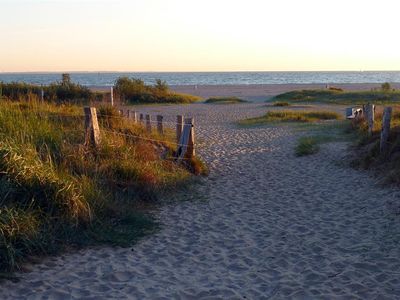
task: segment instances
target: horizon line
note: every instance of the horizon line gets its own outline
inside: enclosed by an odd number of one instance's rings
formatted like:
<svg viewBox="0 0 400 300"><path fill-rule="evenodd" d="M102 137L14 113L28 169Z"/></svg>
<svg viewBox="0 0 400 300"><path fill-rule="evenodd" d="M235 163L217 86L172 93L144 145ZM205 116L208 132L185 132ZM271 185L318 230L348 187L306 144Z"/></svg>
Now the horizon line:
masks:
<svg viewBox="0 0 400 300"><path fill-rule="evenodd" d="M332 72L360 72L358 73L367 72L400 72L400 70L285 70L287 71L281 70L268 70L270 71L262 70L264 71L258 70L259 71L253 70L229 71L114 71L110 70L104 71L80 71L68 70L70 71L62 70L57 71L0 71L0 74L48 74L69 73L73 73L77 74L82 73L104 73L102 74L109 73L269 73L267 72L276 73L286 73L291 72L296 73L327 72L325 73Z"/></svg>

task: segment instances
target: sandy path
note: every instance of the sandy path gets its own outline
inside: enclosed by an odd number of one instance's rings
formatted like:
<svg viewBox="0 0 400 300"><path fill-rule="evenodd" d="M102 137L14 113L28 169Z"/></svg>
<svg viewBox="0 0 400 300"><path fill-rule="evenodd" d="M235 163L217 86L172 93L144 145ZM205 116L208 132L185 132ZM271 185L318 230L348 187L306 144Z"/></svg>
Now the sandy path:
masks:
<svg viewBox="0 0 400 300"><path fill-rule="evenodd" d="M157 215L164 225L160 232L141 241L131 249L92 249L48 260L34 267L31 273L22 274L22 280L18 283L4 282L0 287L0 298L59 299L79 298L92 299L108 298L159 299L298 299L394 299L400 297L400 218L391 213L386 204L399 198L400 191L378 188L366 174L338 165L345 145L337 144L324 147L318 155L302 158L293 157L293 149L298 132L282 127L269 127L241 129L231 125L231 121L250 116L260 115L265 109L259 104L234 105L230 106L194 104L185 106L147 107L142 110L174 116L178 113L195 116L200 144L198 150L211 166L211 176L196 186L190 195L181 194L176 196L177 200L188 199L192 201L173 201L161 208Z"/></svg>

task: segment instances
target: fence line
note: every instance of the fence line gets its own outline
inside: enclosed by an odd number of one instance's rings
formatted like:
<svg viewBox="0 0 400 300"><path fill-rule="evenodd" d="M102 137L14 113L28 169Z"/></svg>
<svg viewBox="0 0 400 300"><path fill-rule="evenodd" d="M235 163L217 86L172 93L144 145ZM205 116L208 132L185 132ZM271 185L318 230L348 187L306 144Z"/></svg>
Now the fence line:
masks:
<svg viewBox="0 0 400 300"><path fill-rule="evenodd" d="M100 128L98 120L98 116L105 117L128 119L122 116L120 117L104 115L97 115L97 111L95 107L84 107L85 119L85 145L90 145L96 148L99 147L101 137L100 133L101 131L118 135L160 143L169 143L177 146L176 152L178 161L188 158L192 158L195 154L195 144L194 123L194 119L192 118L185 119L184 125L182 121L184 116L177 116L177 131L176 129L177 137L177 143L172 142L143 137L136 135ZM145 127L148 133L152 132L152 125L151 115L140 113L140 122L135 124L139 124ZM163 122L163 116L157 114L157 130L160 135L164 135ZM135 116L136 112L134 112Z"/></svg>

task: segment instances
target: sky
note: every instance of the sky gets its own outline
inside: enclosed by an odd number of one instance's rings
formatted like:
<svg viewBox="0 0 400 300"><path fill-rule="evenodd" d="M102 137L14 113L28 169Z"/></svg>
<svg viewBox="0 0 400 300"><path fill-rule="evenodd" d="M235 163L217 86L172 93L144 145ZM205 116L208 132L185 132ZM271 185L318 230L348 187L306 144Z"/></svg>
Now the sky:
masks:
<svg viewBox="0 0 400 300"><path fill-rule="evenodd" d="M75 71L293 71L400 70L400 28L398 18L400 0L334 0L171 0L0 0L0 72Z"/></svg>

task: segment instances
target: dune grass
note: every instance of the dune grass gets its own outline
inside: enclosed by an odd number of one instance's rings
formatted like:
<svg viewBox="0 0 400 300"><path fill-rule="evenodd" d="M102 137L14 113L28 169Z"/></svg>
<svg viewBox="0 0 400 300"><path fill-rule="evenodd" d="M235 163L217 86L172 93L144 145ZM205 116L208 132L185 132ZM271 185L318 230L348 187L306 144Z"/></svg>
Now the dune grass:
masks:
<svg viewBox="0 0 400 300"><path fill-rule="evenodd" d="M391 91L384 90L362 91L346 91L327 89L325 90L301 90L284 93L273 98L274 101L293 103L304 103L313 102L335 104L355 104L376 103L374 104L400 103L400 90L389 90Z"/></svg>
<svg viewBox="0 0 400 300"><path fill-rule="evenodd" d="M84 123L81 107L70 105L56 105L48 103L28 102L10 102L3 99L0 103L0 273L9 272L19 268L24 261L33 255L37 256L56 253L66 246L80 246L104 243L127 246L144 235L156 230L157 224L139 209L148 201L157 200L162 194L175 192L180 186L186 185L192 177L190 170L198 174L204 174L206 168L197 158L187 165L179 165L168 159L174 154L173 135L168 133L162 142L154 142L112 133L110 131L158 140L162 138L156 134L146 134L145 129L126 120L115 118L119 113L108 107L98 109L99 121L102 131L100 147L97 151L84 146Z"/></svg>
<svg viewBox="0 0 400 300"><path fill-rule="evenodd" d="M45 101L62 103L65 102L79 104L85 104L96 99L99 95L86 87L67 81L69 82L57 82L43 86L21 82L16 82L6 83L0 82L0 96L1 96L9 100L17 101L23 99L28 101L42 97L41 96L41 91L44 91L43 97Z"/></svg>
<svg viewBox="0 0 400 300"><path fill-rule="evenodd" d="M282 111L271 111L267 112L264 116L260 117L243 120L238 123L241 125L260 125L267 124L273 122L298 122L305 123L321 121L328 120L337 120L341 118L341 117L338 113L326 111L300 111L284 110Z"/></svg>
<svg viewBox="0 0 400 300"><path fill-rule="evenodd" d="M233 104L244 103L248 103L248 101L241 99L237 97L213 97L208 99L204 102L207 104Z"/></svg>
<svg viewBox="0 0 400 300"><path fill-rule="evenodd" d="M314 137L303 137L299 139L295 149L295 154L298 156L304 156L314 154L318 152L320 148L319 144L316 138Z"/></svg>

